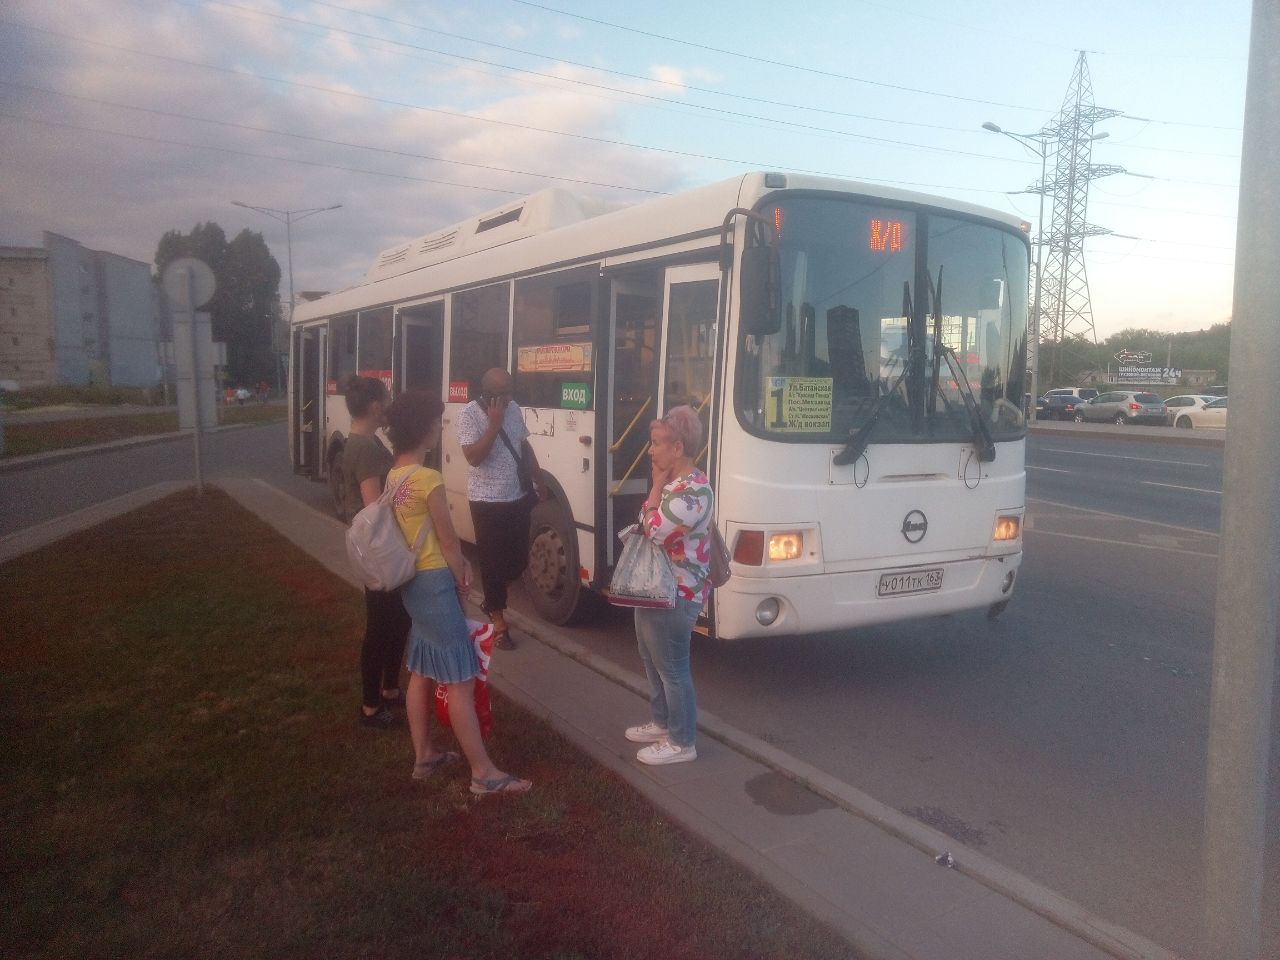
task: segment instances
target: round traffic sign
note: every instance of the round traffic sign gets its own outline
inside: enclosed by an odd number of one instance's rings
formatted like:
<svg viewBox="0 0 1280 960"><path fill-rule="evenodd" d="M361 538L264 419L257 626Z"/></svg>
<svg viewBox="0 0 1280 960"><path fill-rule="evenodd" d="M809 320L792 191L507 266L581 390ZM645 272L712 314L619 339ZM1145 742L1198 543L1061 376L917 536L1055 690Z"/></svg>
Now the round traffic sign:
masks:
<svg viewBox="0 0 1280 960"><path fill-rule="evenodd" d="M172 302L178 305L186 305L189 293L191 301L189 305L190 309L198 309L208 303L212 298L216 289L216 283L213 271L204 261L194 257L182 257L171 262L164 269L161 280L163 289Z"/></svg>

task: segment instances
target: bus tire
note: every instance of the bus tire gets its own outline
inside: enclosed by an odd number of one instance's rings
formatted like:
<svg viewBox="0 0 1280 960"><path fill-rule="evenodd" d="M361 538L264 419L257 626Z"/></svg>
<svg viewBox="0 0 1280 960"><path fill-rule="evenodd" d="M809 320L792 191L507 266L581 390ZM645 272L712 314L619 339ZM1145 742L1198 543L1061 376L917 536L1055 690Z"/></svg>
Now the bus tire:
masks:
<svg viewBox="0 0 1280 960"><path fill-rule="evenodd" d="M559 501L553 499L537 503L533 509L530 522L529 561L524 574L524 582L539 617L553 624L566 625L582 621L590 611L593 597L591 591L580 582L576 531L568 513Z"/></svg>
<svg viewBox="0 0 1280 960"><path fill-rule="evenodd" d="M337 518L345 524L351 519L346 512L344 491L345 483L345 475L343 467L343 449L340 445L330 450L328 469L328 480L334 512Z"/></svg>

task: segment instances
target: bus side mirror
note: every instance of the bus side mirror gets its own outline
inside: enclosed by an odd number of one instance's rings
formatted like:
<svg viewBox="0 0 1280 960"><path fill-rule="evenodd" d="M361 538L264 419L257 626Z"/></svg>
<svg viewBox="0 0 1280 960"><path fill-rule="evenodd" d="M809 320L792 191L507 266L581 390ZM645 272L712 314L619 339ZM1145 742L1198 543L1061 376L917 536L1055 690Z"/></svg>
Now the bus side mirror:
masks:
<svg viewBox="0 0 1280 960"><path fill-rule="evenodd" d="M781 302L781 280L780 257L777 247L772 244L752 247L743 251L741 262L741 295L740 314L743 331L756 336L772 335L780 330L782 317Z"/></svg>

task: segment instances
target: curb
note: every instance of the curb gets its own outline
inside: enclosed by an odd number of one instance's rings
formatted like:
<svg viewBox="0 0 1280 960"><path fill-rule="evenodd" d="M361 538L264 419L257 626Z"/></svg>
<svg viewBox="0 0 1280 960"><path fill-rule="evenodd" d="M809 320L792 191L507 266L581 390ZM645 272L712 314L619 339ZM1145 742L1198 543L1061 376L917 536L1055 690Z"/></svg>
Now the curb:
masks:
<svg viewBox="0 0 1280 960"><path fill-rule="evenodd" d="M977 852L964 847L958 841L878 801L862 791L729 724L711 712L699 708L698 729L733 750L757 762L932 857L950 854L955 870L1120 960L1184 960L1177 954L1136 933L1098 917L1080 905ZM585 645L557 633L555 626L535 620L509 607L506 618L527 635L645 699L650 693L640 677L591 652ZM481 595L473 593L469 599L476 604Z"/></svg>

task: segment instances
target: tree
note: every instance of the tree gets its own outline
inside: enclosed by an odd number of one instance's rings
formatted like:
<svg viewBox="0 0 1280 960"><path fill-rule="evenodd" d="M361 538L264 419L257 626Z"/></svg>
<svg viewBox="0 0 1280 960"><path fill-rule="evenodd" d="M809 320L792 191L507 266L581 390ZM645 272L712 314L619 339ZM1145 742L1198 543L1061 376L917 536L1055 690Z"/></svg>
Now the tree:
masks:
<svg viewBox="0 0 1280 960"><path fill-rule="evenodd" d="M251 385L263 380L272 382L276 362L271 349L271 331L281 274L277 261L272 257L261 233L243 230L229 243L222 228L213 221L196 225L188 235L175 230L166 232L159 243L154 261L160 274L171 261L186 256L196 257L207 263L214 272L218 290L206 308L211 316L213 340L227 344L227 376L231 383Z"/></svg>

